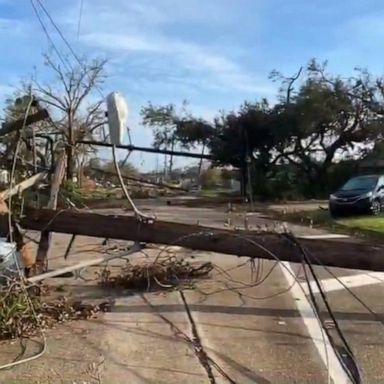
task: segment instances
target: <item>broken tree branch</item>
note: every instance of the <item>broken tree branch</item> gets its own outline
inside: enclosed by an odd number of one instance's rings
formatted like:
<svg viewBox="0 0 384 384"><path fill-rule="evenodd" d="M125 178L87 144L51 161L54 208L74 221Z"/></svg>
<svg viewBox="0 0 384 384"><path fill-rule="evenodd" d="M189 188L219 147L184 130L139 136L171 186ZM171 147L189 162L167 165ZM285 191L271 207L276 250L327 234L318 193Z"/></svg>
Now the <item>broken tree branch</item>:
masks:
<svg viewBox="0 0 384 384"><path fill-rule="evenodd" d="M11 196L13 196L31 187L39 182L43 180L48 176L48 172L41 172L34 175L18 184L13 187L1 192L0 193L0 200L5 200L9 198Z"/></svg>
<svg viewBox="0 0 384 384"><path fill-rule="evenodd" d="M26 119L22 118L15 121L3 123L0 130L0 137L10 133L16 131L20 130L23 126L23 125L27 126L40 121L43 120L47 119L49 116L48 112L46 109L42 109L35 113L36 114L29 115Z"/></svg>
<svg viewBox="0 0 384 384"><path fill-rule="evenodd" d="M136 218L131 216L105 215L87 212L42 210L31 212L21 220L21 225L25 228L31 230L47 230L55 232L88 236L172 245L176 245L197 250L214 252L274 260L273 255L263 250L260 246L266 248L277 256L280 260L301 263L302 257L297 248L289 240L274 232L235 231L160 221L149 223L138 222ZM303 239L299 241L315 256L311 260L314 264L345 268L378 271L384 271L384 260L383 256L384 247L344 240L317 240Z"/></svg>
<svg viewBox="0 0 384 384"><path fill-rule="evenodd" d="M140 244L136 244L131 248L123 255L111 255L103 256L84 261L73 265L57 269L56 270L33 276L27 279L27 281L34 284L49 278L51 278L65 274L65 273L77 271L83 269L87 267L93 266L111 261L111 260L128 256L134 253L138 252L143 248L138 245Z"/></svg>

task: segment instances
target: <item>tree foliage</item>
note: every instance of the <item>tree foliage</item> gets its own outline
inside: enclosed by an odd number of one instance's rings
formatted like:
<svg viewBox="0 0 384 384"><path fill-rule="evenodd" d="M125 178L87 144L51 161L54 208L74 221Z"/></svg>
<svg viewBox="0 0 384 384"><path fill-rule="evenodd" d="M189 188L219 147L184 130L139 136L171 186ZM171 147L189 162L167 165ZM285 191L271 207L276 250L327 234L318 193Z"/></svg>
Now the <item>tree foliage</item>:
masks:
<svg viewBox="0 0 384 384"><path fill-rule="evenodd" d="M328 73L327 64L311 60L305 68L301 68L296 74L286 78L275 71L272 76L280 85L277 103L272 104L265 100L254 102L245 102L238 110L227 113L222 113L211 123L190 115L186 118L172 113L173 135L181 144L192 147L202 143L207 146L217 165L231 165L242 169L242 181L246 183L248 163L257 188L266 191L263 185L283 175L283 169L289 170L289 179L284 175L286 184L298 182L304 194L324 193L331 186L329 172L333 171L335 163L352 158L359 158L375 143L381 142L383 137L384 97L384 78L374 77L365 70L357 69L354 75L346 78ZM161 114L162 108L156 110Z"/></svg>

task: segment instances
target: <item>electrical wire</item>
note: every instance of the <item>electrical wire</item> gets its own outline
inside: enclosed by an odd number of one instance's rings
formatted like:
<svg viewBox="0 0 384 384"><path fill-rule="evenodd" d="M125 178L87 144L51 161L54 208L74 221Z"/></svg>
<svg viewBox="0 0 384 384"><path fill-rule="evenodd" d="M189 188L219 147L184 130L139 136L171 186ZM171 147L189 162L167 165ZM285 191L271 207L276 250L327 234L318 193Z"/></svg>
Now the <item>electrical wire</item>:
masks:
<svg viewBox="0 0 384 384"><path fill-rule="evenodd" d="M6 369L25 363L32 361L41 357L46 352L47 344L46 336L40 321L28 292L26 286L23 273L17 257L15 257L15 263L17 270L20 282L21 287L25 295L30 309L35 320L38 325L43 339L42 348L37 354L21 360L14 361L10 363L0 366L0 370ZM34 99L30 92L30 100L27 106L22 127L19 133L18 141L16 145L13 161L10 179L10 184L9 188L12 189L14 183L16 164L20 147L22 140L22 136L24 132L26 125L27 118ZM13 239L12 230L12 195L10 195L9 200L8 227L10 240L11 244Z"/></svg>
<svg viewBox="0 0 384 384"><path fill-rule="evenodd" d="M80 33L82 18L84 2L83 0L80 0L80 5L79 14L77 30L77 41L79 42Z"/></svg>
<svg viewBox="0 0 384 384"><path fill-rule="evenodd" d="M79 65L84 71L88 78L89 76L87 70L83 63L77 55L75 51L64 35L61 30L53 19L53 18L50 13L44 5L42 1L43 0L36 0L40 7L46 15L53 26L65 44L76 61ZM100 87L96 84L95 83L95 88L96 88L103 99L105 99L105 97Z"/></svg>
<svg viewBox="0 0 384 384"><path fill-rule="evenodd" d="M143 213L137 208L126 187L123 179L117 159L116 152L116 146L114 145L113 144L112 149L113 161L115 168L121 187L126 198L130 204L133 210L136 217L140 220L148 221L152 221L156 220L156 216L149 216Z"/></svg>
<svg viewBox="0 0 384 384"><path fill-rule="evenodd" d="M47 29L36 6L34 2L34 0L30 0L30 2L33 8L35 14L44 32L51 47L55 52L63 65L68 72L73 71L73 69L70 64L70 63L66 62L64 58L62 56L59 50L56 46Z"/></svg>
<svg viewBox="0 0 384 384"><path fill-rule="evenodd" d="M316 255L312 254L307 251L309 253L310 257L317 261L316 262L316 263L322 266L326 272L342 285L345 290L358 302L379 322L384 326L384 319L377 313L372 310L364 301L345 284L334 272L332 272L330 268L322 264ZM384 281L380 279L375 277L378 281L379 282L383 283Z"/></svg>
<svg viewBox="0 0 384 384"><path fill-rule="evenodd" d="M18 156L22 142L22 138L26 125L28 116L31 109L32 105L34 99L30 90L30 99L27 105L21 129L18 133L18 138L14 154L13 159L10 177L9 189L12 190L14 187L14 183L16 167ZM8 222L9 235L11 244L13 242L12 227L12 194L10 194L8 201L9 201Z"/></svg>
<svg viewBox="0 0 384 384"><path fill-rule="evenodd" d="M207 237L211 237L214 233L213 231L206 231L197 232L179 237L169 244L162 248L156 256L153 263L157 262L161 255L163 253L170 247L174 245L178 244L182 241L190 238L203 236ZM328 382L331 383L330 378L329 360L328 359L326 335L326 330L320 317L318 310L316 310L315 304L311 301L309 301L310 306L311 306L314 313L319 324L323 340L326 357L326 367L328 375ZM279 263L281 262L280 258L273 252L268 249L263 245L259 243L254 240L240 234L235 233L225 234L236 238L241 239L251 244L262 251L267 254L274 259ZM300 290L305 294L307 294L298 279L299 271L296 276L284 263L282 266L293 278L294 282L285 292L289 291L293 286L293 285L297 283ZM278 295L271 295L269 298L277 296Z"/></svg>
<svg viewBox="0 0 384 384"><path fill-rule="evenodd" d="M322 325L333 347L335 353L340 363L353 383L359 384L362 382L360 370L355 358L353 352L342 331L341 330L337 320L330 306L326 295L320 283L314 270L310 259L307 252L297 239L291 234L284 234L285 237L290 240L292 244L296 246L299 251L302 255L309 269L319 291L321 297L329 315L335 326L335 329L339 337L343 344L351 363L353 369L349 368L339 350L336 347L332 335L322 321ZM311 299L313 302L317 312L320 314L320 312L308 275L306 275L306 278ZM304 270L305 274L306 270Z"/></svg>

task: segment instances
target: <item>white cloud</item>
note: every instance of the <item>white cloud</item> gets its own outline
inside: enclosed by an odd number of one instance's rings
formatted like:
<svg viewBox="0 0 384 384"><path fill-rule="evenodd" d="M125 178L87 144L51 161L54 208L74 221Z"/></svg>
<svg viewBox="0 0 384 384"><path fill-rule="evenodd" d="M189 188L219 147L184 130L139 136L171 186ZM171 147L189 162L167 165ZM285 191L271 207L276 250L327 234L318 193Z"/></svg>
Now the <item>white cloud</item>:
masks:
<svg viewBox="0 0 384 384"><path fill-rule="evenodd" d="M118 60L121 68L127 67L134 69L133 65L139 61L147 66L149 75L157 73L158 79L150 78L153 83L161 83L163 79L166 83L173 82L178 86L184 80L186 86L191 86L191 92L197 84L202 88L228 93L235 91L265 96L275 91L275 87L266 80L266 75L262 81L257 75L247 71L233 59L240 48L230 44L219 36L220 27L227 25L231 27L240 21L244 13L238 0L205 0L190 0L186 2L178 0L163 0L159 1L147 0L115 0L112 5L101 0L89 0L84 3L79 46L84 45L96 52L106 51L113 61ZM59 17L72 36L76 36L79 10L77 1L72 1L71 7L66 7ZM205 37L198 38L192 31L207 28L217 27L217 32L211 32ZM147 80L136 78L137 82L144 82ZM184 35L185 30L190 32Z"/></svg>
<svg viewBox="0 0 384 384"><path fill-rule="evenodd" d="M78 39L79 0L69 0L64 3L57 0L49 0L45 5L65 36L79 56L83 54L94 56L107 54L111 58L107 69L108 77L104 90L116 89L126 94L132 107L131 122L134 144L149 145L151 141L150 132L141 130L139 122L139 108L149 99L158 104L170 102L180 103L182 99L190 99L192 112L207 118L212 117L219 108L229 108L245 99L270 94L275 88L265 77L262 81L258 74L245 66L242 60L246 61L249 47L237 43L237 34L233 30L233 26L240 26L245 9L238 3L249 2L244 0L190 0L186 2L179 0L115 0L109 3L104 0L85 0ZM39 70L42 62L40 53L48 50L47 40L31 8L27 19L23 8L16 20L8 20L0 17L0 32L12 55L4 73L23 75L37 65L37 77L43 81L48 81L49 73ZM68 53L68 49L52 26L45 20L52 37L61 52ZM14 40L9 41L9 32L13 26ZM5 88L0 86L0 98L4 93ZM256 15L252 19L252 23L256 23ZM14 10L21 8L17 5Z"/></svg>
<svg viewBox="0 0 384 384"><path fill-rule="evenodd" d="M145 54L151 54L155 62L165 56L168 58L167 67L161 68L165 71L161 75L165 76L174 74L175 66L169 66L169 63L177 64L183 69L189 71L191 76L200 76L201 86L213 89L230 90L237 90L246 92L268 94L275 91L274 87L261 82L255 76L245 72L239 65L222 55L214 53L207 47L200 46L196 44L171 38L159 37L150 39L142 36L114 33L106 33L98 32L87 34L82 38L85 43L98 48L102 48L116 54L132 53ZM126 60L131 60L129 55Z"/></svg>

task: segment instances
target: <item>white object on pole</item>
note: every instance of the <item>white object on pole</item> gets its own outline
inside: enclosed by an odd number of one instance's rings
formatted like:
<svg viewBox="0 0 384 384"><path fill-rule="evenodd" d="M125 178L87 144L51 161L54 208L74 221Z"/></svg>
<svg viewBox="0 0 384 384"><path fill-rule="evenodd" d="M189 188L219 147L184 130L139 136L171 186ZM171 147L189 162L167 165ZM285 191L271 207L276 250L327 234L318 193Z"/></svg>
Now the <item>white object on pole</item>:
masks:
<svg viewBox="0 0 384 384"><path fill-rule="evenodd" d="M8 242L6 238L0 238L0 285L6 284L7 276L11 277L12 276L17 276L19 271L22 271L23 269L20 256L16 249L16 244Z"/></svg>
<svg viewBox="0 0 384 384"><path fill-rule="evenodd" d="M0 173L0 184L9 184L9 171L7 170L1 170Z"/></svg>
<svg viewBox="0 0 384 384"><path fill-rule="evenodd" d="M111 143L115 145L119 145L123 144L123 141L126 131L128 116L128 107L125 99L120 93L116 92L112 92L107 96L106 101L107 105L108 121L110 137Z"/></svg>

